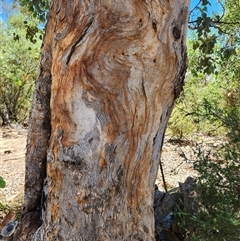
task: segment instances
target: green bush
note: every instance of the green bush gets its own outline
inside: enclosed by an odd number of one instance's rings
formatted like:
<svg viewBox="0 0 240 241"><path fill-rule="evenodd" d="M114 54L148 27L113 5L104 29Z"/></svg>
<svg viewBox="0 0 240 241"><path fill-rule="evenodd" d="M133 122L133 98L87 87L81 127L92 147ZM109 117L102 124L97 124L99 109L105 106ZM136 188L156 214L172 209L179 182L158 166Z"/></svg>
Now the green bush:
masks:
<svg viewBox="0 0 240 241"><path fill-rule="evenodd" d="M0 29L1 33L0 38L1 45L0 46L0 116L4 125L10 122L20 122L25 120L28 116L34 82L38 65L40 48L40 40L34 44L26 39L26 32L25 23L26 21L31 22L34 27L37 23L37 21L29 15L20 13L10 16L7 23L4 22L0 23Z"/></svg>
<svg viewBox="0 0 240 241"><path fill-rule="evenodd" d="M196 132L203 134L202 144L196 144L194 148L194 154L192 160L186 160L192 162L194 167L198 174L197 181L200 191L198 208L194 214L190 214L184 210L179 209L178 216L178 222L180 227L185 230L186 235L190 241L213 241L217 240L226 241L240 241L240 85L239 81L240 77L240 71L239 51L236 51L235 55L231 55L226 62L224 59L218 66L218 75L214 75L208 76L200 73L196 77L189 73L186 80L185 89L174 110L170 119L170 124L168 132L173 136L179 136L179 131L183 137L187 137ZM206 144L204 142L206 135L215 136L219 141L218 145L206 148Z"/></svg>
<svg viewBox="0 0 240 241"><path fill-rule="evenodd" d="M221 121L215 118L214 120L211 116L211 113L208 113L208 108L209 104L212 106L216 105L222 108L226 105L226 101L223 97L226 91L225 84L215 77L211 77L202 75L195 77L188 73L186 80L184 91L178 100L169 121L168 126L167 133L171 136L175 138L189 137L193 133L199 132L205 135L224 135L226 130L224 126L221 125Z"/></svg>
<svg viewBox="0 0 240 241"><path fill-rule="evenodd" d="M195 169L198 173L197 183L201 191L198 209L194 215L191 215L182 211L179 212L179 226L185 228L191 241L213 241L217 240L232 241L240 241L240 106L239 89L235 91L234 104L222 106L217 102L211 102L211 100L203 99L201 111L197 114L204 116L214 124L218 123L225 131L225 138L221 137L220 138L218 147L206 150L206 145L202 144L196 144L194 151L194 159L187 161L192 161ZM186 225L191 224L191 229Z"/></svg>

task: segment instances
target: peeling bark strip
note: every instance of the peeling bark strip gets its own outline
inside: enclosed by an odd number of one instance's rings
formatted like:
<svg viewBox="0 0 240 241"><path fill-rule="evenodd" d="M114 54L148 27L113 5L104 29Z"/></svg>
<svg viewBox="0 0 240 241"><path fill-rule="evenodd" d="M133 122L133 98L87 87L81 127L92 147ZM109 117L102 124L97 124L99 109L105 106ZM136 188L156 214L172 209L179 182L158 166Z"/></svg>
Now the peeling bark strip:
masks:
<svg viewBox="0 0 240 241"><path fill-rule="evenodd" d="M181 90L186 66L186 50L185 46L188 10L188 0L148 1L123 0L111 1L107 0L71 1L52 1L44 43L43 56L51 56L51 64L45 63L52 80L51 91L51 135L47 158L47 178L43 196L46 196L46 210L42 207L42 224L32 239L45 241L60 240L83 241L138 240L154 240L153 194L165 129L175 100ZM49 134L45 135L46 140L42 151L35 149L30 132L27 165L31 165L31 149L42 154L42 159L46 159L46 144ZM28 212L39 205L38 198L28 196L34 193L31 186L25 200L25 208ZM44 133L42 124L31 118L31 122L38 124L39 132ZM42 176L32 177L35 183L43 183ZM38 76L37 85L42 83L42 78ZM36 112L36 116L42 113L40 107ZM44 111L42 116L46 119L48 111ZM38 167L33 168L32 172L36 171ZM27 175L26 184L30 181ZM33 108L38 105L34 101ZM39 159L40 164L45 162Z"/></svg>

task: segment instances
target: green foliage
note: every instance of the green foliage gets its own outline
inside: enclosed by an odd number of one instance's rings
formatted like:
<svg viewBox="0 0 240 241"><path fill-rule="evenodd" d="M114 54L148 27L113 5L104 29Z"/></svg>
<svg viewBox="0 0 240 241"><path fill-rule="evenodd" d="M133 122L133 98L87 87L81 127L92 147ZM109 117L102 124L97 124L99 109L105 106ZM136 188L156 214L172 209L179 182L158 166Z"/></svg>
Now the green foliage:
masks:
<svg viewBox="0 0 240 241"><path fill-rule="evenodd" d="M202 55L201 48L195 46L198 37L193 35L188 41L188 49L189 67L184 92L178 101L171 117L168 131L174 136L177 137L191 134L191 132L198 132L200 131L205 134L217 135L225 133L225 127L216 119L212 119L209 113L209 106L228 109L239 96L237 98L237 91L239 87L238 83L240 78L240 54L238 30L240 25L235 24L234 27L232 25L233 38L227 38L229 43L227 47L222 48L222 43L218 38L212 54L207 57ZM210 60L210 64L206 63Z"/></svg>
<svg viewBox="0 0 240 241"><path fill-rule="evenodd" d="M240 36L240 20L239 1L233 0L225 0L224 4L220 2L222 9L222 13L215 13L211 14L207 7L211 4L217 4L212 1L202 1L191 11L189 24L190 30L190 37L188 41L188 53L189 65L184 92L178 101L169 122L168 132L173 136L178 138L183 136L189 135L193 132L202 132L203 134L218 135L224 135L226 126L222 126L218 119L212 119L209 110L209 106L216 107L223 109L229 107L230 102L234 102L231 96L236 94L237 84L240 78L240 50L239 46Z"/></svg>
<svg viewBox="0 0 240 241"><path fill-rule="evenodd" d="M26 21L27 15L22 13L19 13L9 17L7 24L1 23L0 28L1 33L0 40L1 43L0 48L0 99L0 113L4 123L14 121L18 122L26 119L30 104L34 81L38 65L40 46L40 40L36 40L34 44L29 41L26 41L26 30L23 22ZM37 23L37 20L30 17L28 19L34 27Z"/></svg>
<svg viewBox="0 0 240 241"><path fill-rule="evenodd" d="M213 1L201 0L190 13L189 27L191 36L193 41L192 46L193 49L198 51L199 53L197 56L195 63L195 71L191 72L194 74L201 72L208 74L217 74L218 72L216 69L216 62L220 62L224 63L229 57L235 53L237 46L237 41L239 45L239 38L240 14L239 12L240 4L238 0ZM220 9L219 12L213 12L209 11L209 6L212 5L219 6Z"/></svg>
<svg viewBox="0 0 240 241"><path fill-rule="evenodd" d="M6 183L2 177L0 175L0 188L4 188L6 185Z"/></svg>
<svg viewBox="0 0 240 241"><path fill-rule="evenodd" d="M34 17L39 19L40 22L44 23L46 20L47 11L49 8L49 1L47 0L18 0L21 6L26 7L27 7L28 11L33 13Z"/></svg>
<svg viewBox="0 0 240 241"><path fill-rule="evenodd" d="M195 154L194 167L199 173L198 183L201 188L201 205L199 211L191 220L195 222L196 228L192 234L193 240L219 240L223 239L227 241L237 241L240 237L240 156L240 128L240 105L227 109L221 109L213 107L209 105L209 111L213 119L220 120L227 130L228 138L218 149L207 152L204 152L199 145L195 150Z"/></svg>
<svg viewBox="0 0 240 241"><path fill-rule="evenodd" d="M218 119L211 118L211 114L209 112L209 106L206 102L206 99L212 106L217 105L223 107L226 105L226 100L222 96L226 95L226 85L220 80L204 75L200 75L196 77L188 73L185 86L184 91L178 100L172 114L168 124L168 133L174 138L178 138L187 137L193 133L200 132L205 135L222 135L226 132L225 128Z"/></svg>
<svg viewBox="0 0 240 241"><path fill-rule="evenodd" d="M21 216L21 207L22 199L21 202L13 202L9 203L3 202L0 200L0 217L6 216L10 211L14 212L16 215L17 220L19 220Z"/></svg>
<svg viewBox="0 0 240 241"><path fill-rule="evenodd" d="M194 23L196 28L192 34L188 44L189 68L184 92L178 101L170 119L168 130L172 136L179 138L189 136L195 132L199 132L205 135L216 135L220 140L221 145L210 150L205 151L207 145L196 145L193 160L186 160L193 162L194 168L198 173L198 184L201 190L199 202L199 210L193 215L183 211L179 212L179 218L180 225L188 234L189 240L194 241L213 241L217 240L232 241L240 240L240 128L240 51L239 46L240 20L239 1L229 0L225 0L223 7L224 10L222 16L215 15L215 20L207 18L208 12L201 8L199 17Z"/></svg>
<svg viewBox="0 0 240 241"><path fill-rule="evenodd" d="M194 151L194 158L190 160L186 158L188 162L193 162L194 168L198 173L197 183L201 192L198 201L199 205L198 209L193 215L180 209L178 213L179 225L188 235L190 241L213 241L217 240L236 241L240 240L240 87L234 93L234 102L222 106L208 100L204 99L202 111L204 116L213 123L217 123L225 129L225 138L219 138L219 142L217 147L206 150L206 144L196 144Z"/></svg>
<svg viewBox="0 0 240 241"><path fill-rule="evenodd" d="M23 9L29 13L31 13L31 14L34 19L38 19L38 25L33 25L31 21L30 22L25 20L24 23L26 30L26 38L32 42L32 44L36 42L38 38L42 39L43 37L43 33L42 29L46 22L48 9L49 9L49 1L47 0L17 0L17 1Z"/></svg>

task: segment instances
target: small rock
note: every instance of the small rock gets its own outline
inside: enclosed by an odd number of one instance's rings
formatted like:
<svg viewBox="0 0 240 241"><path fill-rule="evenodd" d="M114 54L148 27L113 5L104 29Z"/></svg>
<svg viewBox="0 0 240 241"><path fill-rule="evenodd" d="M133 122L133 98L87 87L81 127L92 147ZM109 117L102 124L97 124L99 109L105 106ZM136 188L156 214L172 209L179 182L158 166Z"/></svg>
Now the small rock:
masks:
<svg viewBox="0 0 240 241"><path fill-rule="evenodd" d="M10 221L7 225L2 228L1 233L2 236L5 237L11 236L14 232L18 224L18 221Z"/></svg>

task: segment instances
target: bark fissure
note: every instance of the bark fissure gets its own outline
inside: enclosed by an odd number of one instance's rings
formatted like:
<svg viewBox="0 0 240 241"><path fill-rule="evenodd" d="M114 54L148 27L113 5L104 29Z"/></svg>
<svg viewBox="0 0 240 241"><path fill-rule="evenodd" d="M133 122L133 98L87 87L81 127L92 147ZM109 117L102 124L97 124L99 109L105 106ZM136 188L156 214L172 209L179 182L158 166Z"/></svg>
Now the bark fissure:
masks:
<svg viewBox="0 0 240 241"><path fill-rule="evenodd" d="M67 66L68 64L69 63L74 52L76 47L84 38L87 34L89 29L91 26L94 20L94 18L92 18L86 26L84 30L82 35L79 38L71 47L70 52L67 57L66 64Z"/></svg>
<svg viewBox="0 0 240 241"><path fill-rule="evenodd" d="M144 95L146 102L147 100L147 96L144 83L145 81L143 77L142 80L142 88Z"/></svg>

